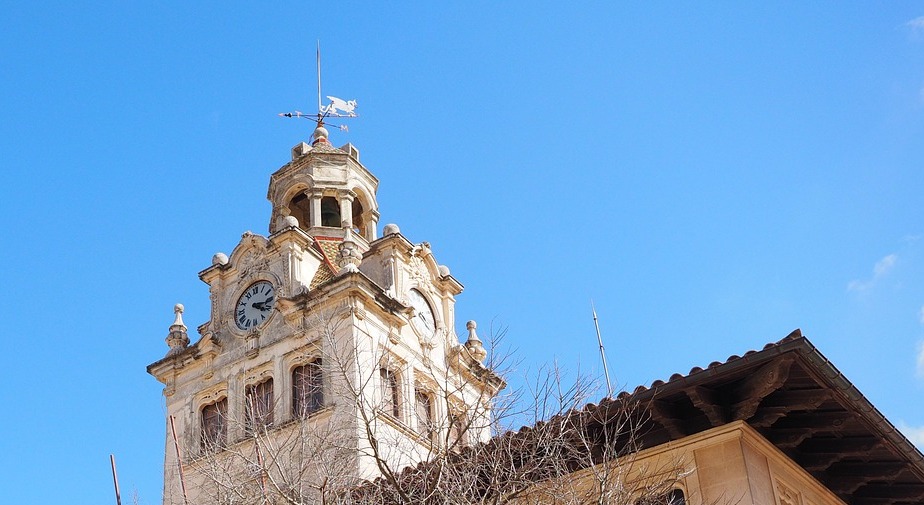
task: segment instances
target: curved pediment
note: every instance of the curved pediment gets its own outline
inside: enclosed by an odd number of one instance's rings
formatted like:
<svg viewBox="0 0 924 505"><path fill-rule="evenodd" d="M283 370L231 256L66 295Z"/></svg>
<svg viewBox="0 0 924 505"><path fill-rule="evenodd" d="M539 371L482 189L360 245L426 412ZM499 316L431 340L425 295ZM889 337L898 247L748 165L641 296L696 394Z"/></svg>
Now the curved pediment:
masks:
<svg viewBox="0 0 924 505"><path fill-rule="evenodd" d="M246 277L251 272L268 270L269 266L269 261L268 254L270 241L265 237L252 233L248 231L243 234L240 242L234 249L229 257L227 266L237 270L242 278Z"/></svg>

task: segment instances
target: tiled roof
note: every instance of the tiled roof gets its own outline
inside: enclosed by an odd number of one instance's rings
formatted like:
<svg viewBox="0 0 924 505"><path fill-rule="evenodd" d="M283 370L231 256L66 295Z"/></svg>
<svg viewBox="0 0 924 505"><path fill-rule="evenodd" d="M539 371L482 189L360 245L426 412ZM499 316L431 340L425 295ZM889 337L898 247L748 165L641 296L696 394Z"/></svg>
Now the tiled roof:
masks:
<svg viewBox="0 0 924 505"><path fill-rule="evenodd" d="M744 421L847 503L859 505L924 505L924 456L797 329L781 340L743 354L730 356L723 362L712 362L706 368L694 367L686 374L674 373L667 381L657 380L651 384L583 408L582 413L599 416L614 404L636 403L649 414L644 438L648 447L687 436L734 421Z"/></svg>
<svg viewBox="0 0 924 505"><path fill-rule="evenodd" d="M343 154L347 154L346 152L340 149L333 147L329 142L325 141L319 142L314 142L312 146L311 153L320 153Z"/></svg>
<svg viewBox="0 0 924 505"><path fill-rule="evenodd" d="M317 287L326 283L335 278L339 269L336 265L339 254L339 246L343 239L332 237L315 237L314 247L323 255L323 260L322 264L318 269L309 285L309 290L313 290Z"/></svg>

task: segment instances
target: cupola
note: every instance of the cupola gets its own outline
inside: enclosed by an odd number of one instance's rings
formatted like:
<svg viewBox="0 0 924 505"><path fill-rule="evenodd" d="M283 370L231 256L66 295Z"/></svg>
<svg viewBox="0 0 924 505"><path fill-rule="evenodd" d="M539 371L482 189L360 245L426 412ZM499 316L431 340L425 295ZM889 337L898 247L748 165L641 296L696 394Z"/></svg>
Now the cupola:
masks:
<svg viewBox="0 0 924 505"><path fill-rule="evenodd" d="M292 160L275 172L271 177L267 197L273 206L269 229L271 235L293 223L289 216L296 220L299 228L314 237L343 239L348 229L362 250L377 237L376 229L379 216L376 195L378 179L359 162L359 150L350 144L335 148L329 143L327 130L320 125L313 133L311 146L303 142L292 148Z"/></svg>

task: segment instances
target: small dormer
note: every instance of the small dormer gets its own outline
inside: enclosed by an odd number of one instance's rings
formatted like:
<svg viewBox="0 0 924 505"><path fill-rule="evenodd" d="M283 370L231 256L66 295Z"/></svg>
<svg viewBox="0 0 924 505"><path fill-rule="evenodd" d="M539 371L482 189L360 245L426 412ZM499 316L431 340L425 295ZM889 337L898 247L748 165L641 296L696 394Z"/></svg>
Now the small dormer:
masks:
<svg viewBox="0 0 924 505"><path fill-rule="evenodd" d="M294 217L302 230L315 237L342 238L348 229L368 243L377 239L376 229L379 215L375 197L379 181L359 161L359 151L349 143L340 149L332 147L328 140L327 131L322 125L314 131L312 145L301 143L292 149L292 160L272 175L267 196L273 207L269 229L272 235L284 227L283 220L288 216Z"/></svg>

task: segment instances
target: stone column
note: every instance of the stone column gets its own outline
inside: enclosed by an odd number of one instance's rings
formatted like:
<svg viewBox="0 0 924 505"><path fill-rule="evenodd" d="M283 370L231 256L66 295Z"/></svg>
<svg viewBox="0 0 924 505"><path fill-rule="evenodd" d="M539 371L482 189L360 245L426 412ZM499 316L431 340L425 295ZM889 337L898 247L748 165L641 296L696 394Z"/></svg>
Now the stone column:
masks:
<svg viewBox="0 0 924 505"><path fill-rule="evenodd" d="M339 199L341 214L341 227L353 229L352 206L353 199L357 196L354 192L348 191L341 194Z"/></svg>
<svg viewBox="0 0 924 505"><path fill-rule="evenodd" d="M228 420L225 420L227 428L227 441L229 444L233 441L238 439L243 433L241 422L244 421L244 410L243 387L241 373L237 373L230 376L228 380L226 393L227 411Z"/></svg>
<svg viewBox="0 0 924 505"><path fill-rule="evenodd" d="M364 237L370 242L371 242L377 239L376 232L377 234L377 222L379 218L379 213L372 209L366 211L364 221L366 229L364 232Z"/></svg>
<svg viewBox="0 0 924 505"><path fill-rule="evenodd" d="M313 191L308 194L310 199L311 207L309 227L321 227L321 203L322 193L319 191Z"/></svg>
<svg viewBox="0 0 924 505"><path fill-rule="evenodd" d="M287 373L284 360L282 356L277 356L274 360L274 368L273 372L274 380L274 396L273 417L277 425L284 423L290 419L290 410L288 407L292 404L291 391L291 374Z"/></svg>

